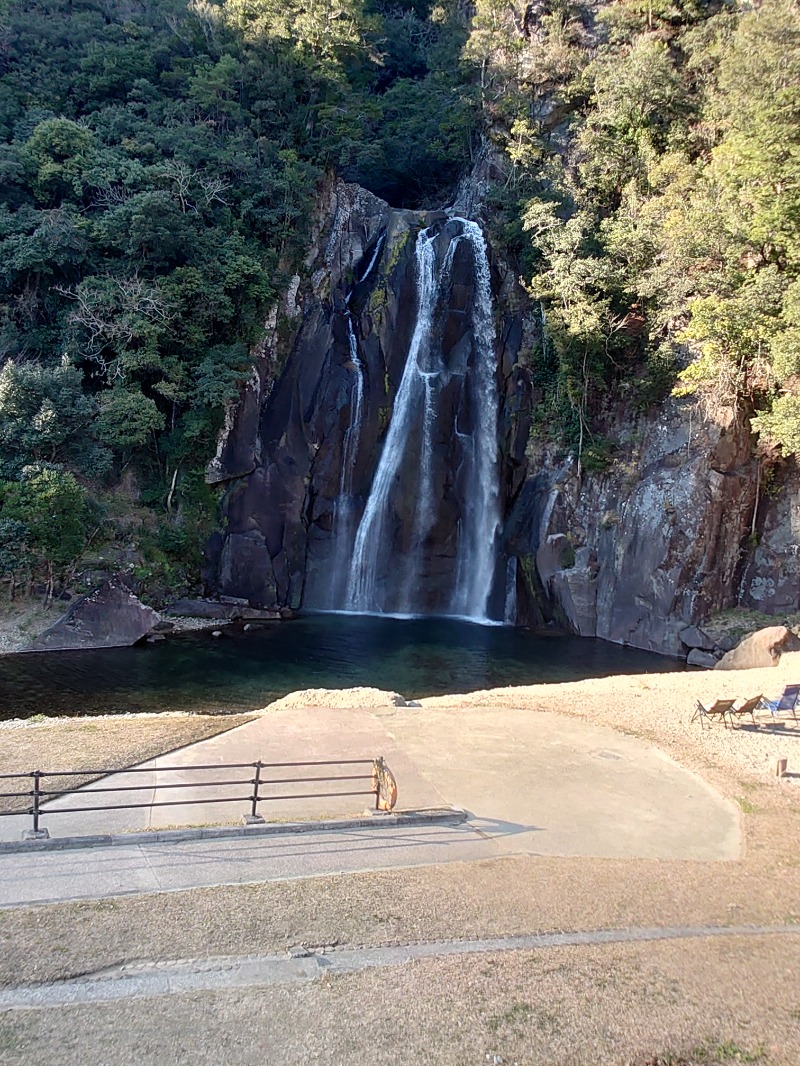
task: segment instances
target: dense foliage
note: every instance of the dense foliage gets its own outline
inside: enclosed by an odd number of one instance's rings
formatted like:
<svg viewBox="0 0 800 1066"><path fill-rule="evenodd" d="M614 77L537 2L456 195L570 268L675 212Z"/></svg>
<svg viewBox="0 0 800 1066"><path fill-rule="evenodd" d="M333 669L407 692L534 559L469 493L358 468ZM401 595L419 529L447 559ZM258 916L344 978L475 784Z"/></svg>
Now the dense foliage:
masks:
<svg viewBox="0 0 800 1066"><path fill-rule="evenodd" d="M458 58L465 32L453 5L407 2L232 0L210 4L204 0L43 0L37 3L8 0L0 6L0 244L0 479L4 480L0 536L4 571L28 575L37 570L39 494L52 504L52 523L65 529L72 520L46 485L55 478L96 498L126 470L136 472L137 495L164 517L136 537L166 569L170 564L168 544L176 545L168 580L193 576L179 532L194 522L197 541L216 517L214 503L197 474L212 453L225 401L236 395L270 303L303 253L312 199L320 176L330 167L402 205L443 200L468 165L475 114L467 87L458 80ZM80 552L81 540L67 535L46 561L63 573ZM84 538L96 531L96 520L85 507Z"/></svg>
<svg viewBox="0 0 800 1066"><path fill-rule="evenodd" d="M642 406L660 400L677 380L677 394L699 393L712 416L749 415L762 440L790 454L800 452L800 9L794 0L769 0L741 7L715 0L619 0L600 9L579 0L552 0L538 18L530 6L480 0L469 47L480 60L485 108L494 116L493 135L509 159L507 186L496 196L498 234L520 252L533 297L541 301L546 341L536 371L551 406L546 423L560 427L562 438L602 464L609 447L593 430L610 391Z"/></svg>
<svg viewBox="0 0 800 1066"><path fill-rule="evenodd" d="M762 439L788 454L800 452L800 19L797 0L769 0L740 6L725 0L617 0L599 7L588 0L474 0L49 0L0 3L0 572L12 579L66 575L87 544L104 541L103 510L137 546L139 572L173 587L196 580L201 539L216 520L216 501L201 479L227 402L245 378L270 305L303 255L313 194L326 170L361 183L399 207L444 204L484 136L506 173L490 193L493 237L518 264L542 317L542 349L530 357L544 399L542 425L578 452L583 467L607 463L614 445L601 432L611 399L646 408L676 389L701 394L710 411L747 415Z"/></svg>

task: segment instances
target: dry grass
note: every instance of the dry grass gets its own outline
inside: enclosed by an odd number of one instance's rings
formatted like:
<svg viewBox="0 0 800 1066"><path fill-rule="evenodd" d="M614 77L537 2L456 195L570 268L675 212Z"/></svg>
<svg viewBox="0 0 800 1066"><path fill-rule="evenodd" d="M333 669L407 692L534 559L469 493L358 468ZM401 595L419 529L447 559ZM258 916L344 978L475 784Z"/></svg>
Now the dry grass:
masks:
<svg viewBox="0 0 800 1066"><path fill-rule="evenodd" d="M99 778L94 769L120 770L193 743L222 733L253 719L248 715L205 716L195 715L165 714L34 720L2 724L0 728L0 773L25 773L34 769L51 770L86 770L86 776L70 779L70 788L79 787ZM29 806L29 800L1 800L0 805L4 810L18 810Z"/></svg>

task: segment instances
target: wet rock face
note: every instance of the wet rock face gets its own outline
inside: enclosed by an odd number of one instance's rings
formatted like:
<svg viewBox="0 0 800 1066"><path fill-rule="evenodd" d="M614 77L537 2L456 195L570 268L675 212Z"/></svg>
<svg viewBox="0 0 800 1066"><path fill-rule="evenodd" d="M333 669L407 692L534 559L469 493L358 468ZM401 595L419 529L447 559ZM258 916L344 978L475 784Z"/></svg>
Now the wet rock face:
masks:
<svg viewBox="0 0 800 1066"><path fill-rule="evenodd" d="M526 484L506 527L507 551L521 556L528 600L544 602L548 614L577 633L668 654L687 655L680 633L718 609L735 606L743 555L740 550L752 513L755 490L748 433L740 427L694 426L690 433L689 409L670 403L657 418L643 419L629 431L639 442L625 462L615 463L606 474L585 476L579 484L573 462L558 464L547 459L537 479Z"/></svg>
<svg viewBox="0 0 800 1066"><path fill-rule="evenodd" d="M796 463L792 460L783 471L781 476L767 485L767 492L762 492L757 525L757 543L751 545L741 587L740 604L766 614L779 616L800 611L800 485Z"/></svg>
<svg viewBox="0 0 800 1066"><path fill-rule="evenodd" d="M316 243L307 260L312 282L302 295L302 316L288 361L270 392L269 365L260 367L231 419L209 473L209 480L230 482L224 505L227 529L212 553L210 591L245 598L254 606L332 607L347 563L336 545L336 503L341 491L345 440L355 401L351 326L363 375L363 416L348 483L357 524L369 494L411 342L417 312L416 239L420 230L438 224L443 253L451 239L445 213L397 211L358 187L333 182ZM458 389L446 385L443 416L434 439L434 476L440 489L441 509L430 539L422 609L433 610L451 582L460 493L469 490L459 484L452 457L454 433L470 434L474 413L458 399ZM526 372L515 364L523 332L512 314L498 321L498 387L501 397L502 496L504 504L524 481L531 392ZM467 245L455 248L451 279L436 316L441 332L439 349L454 382L471 357L470 310L474 295L474 265ZM394 519L390 557L400 561L413 523L413 500L400 483L392 498ZM496 268L493 287L509 282ZM411 453L420 442L409 440Z"/></svg>

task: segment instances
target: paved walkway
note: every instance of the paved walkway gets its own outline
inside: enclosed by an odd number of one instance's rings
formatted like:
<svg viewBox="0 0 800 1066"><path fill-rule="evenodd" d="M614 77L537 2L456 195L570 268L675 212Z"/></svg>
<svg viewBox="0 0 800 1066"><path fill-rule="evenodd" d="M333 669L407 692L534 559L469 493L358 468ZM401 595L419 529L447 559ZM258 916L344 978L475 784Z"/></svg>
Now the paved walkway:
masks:
<svg viewBox="0 0 800 1066"><path fill-rule="evenodd" d="M792 925L762 926L697 926L611 929L553 933L539 933L483 939L440 940L355 948L336 946L313 949L300 947L279 955L245 955L157 962L133 962L112 967L100 974L89 974L69 980L0 988L0 1010L26 1008L41 1009L116 1001L130 1001L190 993L298 986L329 977L357 973L364 970L393 967L416 960L510 951L533 951L554 948L645 943L674 940L723 938L727 940L771 937L798 938L800 930Z"/></svg>
<svg viewBox="0 0 800 1066"><path fill-rule="evenodd" d="M171 825L204 825L239 821L248 805L200 802L188 807L149 807L150 800L203 799L208 795L193 787L191 767L261 760L266 762L385 757L399 783L398 809L415 809L452 804L470 812L468 825L304 834L300 837L120 846L85 851L0 856L0 906L28 901L140 892L482 858L519 853L564 856L623 857L719 861L738 858L740 850L739 811L703 781L648 744L612 730L558 715L478 707L452 711L413 708L345 709L320 708L281 710L147 764L146 774L121 773L53 803L41 821L53 837L149 830ZM266 817L291 820L349 816L361 812L370 797L347 797L317 801L299 798L264 806ZM144 805L129 811L65 813L76 805L98 808L109 802L107 789L115 783L147 786L133 796ZM0 818L0 840L19 840L22 818ZM163 765L182 768L177 776L158 771ZM210 771L225 780L231 771ZM182 790L164 787L183 780Z"/></svg>
<svg viewBox="0 0 800 1066"><path fill-rule="evenodd" d="M494 858L498 853L497 845L468 825L397 828L373 828L214 840L201 840L182 843L135 843L121 846L0 855L0 907L83 898L96 898L232 884L252 883L362 871Z"/></svg>

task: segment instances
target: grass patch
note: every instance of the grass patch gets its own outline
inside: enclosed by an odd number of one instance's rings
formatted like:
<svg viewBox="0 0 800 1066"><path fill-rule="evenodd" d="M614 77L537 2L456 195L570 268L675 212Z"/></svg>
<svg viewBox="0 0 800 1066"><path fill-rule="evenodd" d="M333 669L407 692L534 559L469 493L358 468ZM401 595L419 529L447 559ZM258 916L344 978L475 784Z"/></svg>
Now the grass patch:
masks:
<svg viewBox="0 0 800 1066"><path fill-rule="evenodd" d="M560 1029L560 1025L557 1014L550 1011L538 1009L525 1002L516 1002L503 1013L489 1018L486 1024L489 1031L494 1034L501 1033L512 1034L519 1037L527 1030L534 1029L546 1032L556 1032Z"/></svg>
<svg viewBox="0 0 800 1066"><path fill-rule="evenodd" d="M758 807L745 797L738 796L734 799L744 814L756 814Z"/></svg>
<svg viewBox="0 0 800 1066"><path fill-rule="evenodd" d="M677 1053L669 1052L656 1055L646 1060L643 1066L732 1066L732 1064L752 1064L766 1062L766 1057L763 1048L747 1049L732 1041L710 1041L697 1046L687 1053Z"/></svg>
<svg viewBox="0 0 800 1066"><path fill-rule="evenodd" d="M743 608L734 608L712 614L700 627L715 640L728 636L740 640L762 628L788 623L791 628L800 626L800 613L771 615L754 610Z"/></svg>

